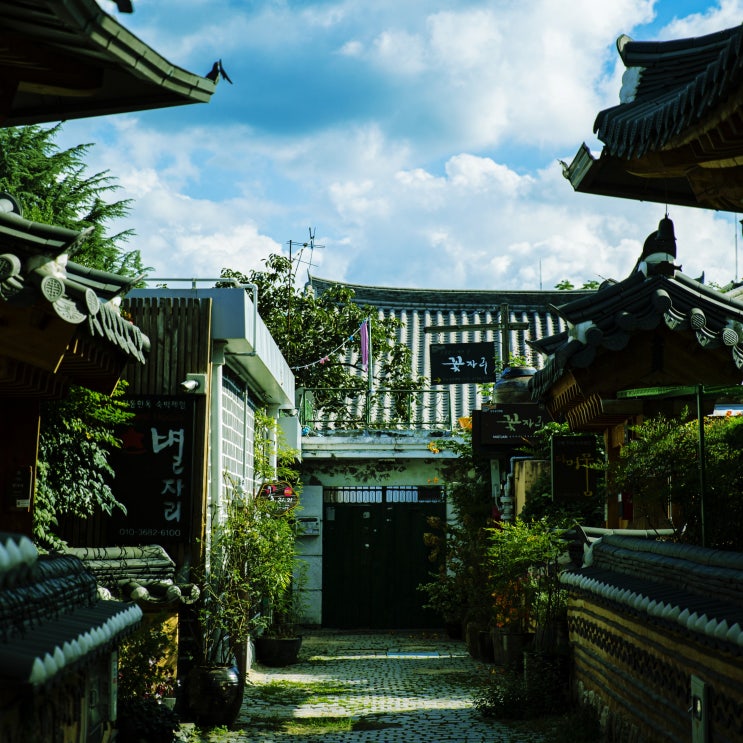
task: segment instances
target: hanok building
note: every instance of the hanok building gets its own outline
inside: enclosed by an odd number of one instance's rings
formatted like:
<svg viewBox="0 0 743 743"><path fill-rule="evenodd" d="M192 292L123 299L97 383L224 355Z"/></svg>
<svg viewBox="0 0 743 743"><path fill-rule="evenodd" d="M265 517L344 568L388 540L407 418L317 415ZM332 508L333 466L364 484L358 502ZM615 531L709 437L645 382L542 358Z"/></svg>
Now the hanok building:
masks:
<svg viewBox="0 0 743 743"><path fill-rule="evenodd" d="M722 294L684 275L676 264L673 224L665 218L649 237L636 270L626 280L604 288L582 304L560 308L575 328L568 336L542 339L540 349L550 355L547 370L535 379L535 392L556 413L565 412L575 430L592 430L606 434L610 457L624 439L623 423L658 409L658 401L618 400L615 393L642 387L739 384L743 376L741 306L732 294ZM743 203L743 178L739 161L743 153L743 116L740 105L743 92L743 25L702 37L664 42L637 42L621 35L616 46L626 67L618 105L598 113L593 129L605 145L597 160L584 144L563 173L578 192L737 212ZM609 525L617 526L624 515L617 504L609 504ZM682 236L683 243L690 244L694 236Z"/></svg>
<svg viewBox="0 0 743 743"><path fill-rule="evenodd" d="M119 313L118 303L131 285L130 278L81 266L70 260L87 233L25 220L13 194L0 196L0 458L0 525L5 533L0 542L0 739L9 743L60 740L90 743L110 739L116 714L115 649L121 638L141 621L141 608L128 602L100 600L95 579L75 555L40 556L30 541L41 401L61 398L72 383L105 393L112 393L127 363L143 364L149 349L149 338ZM131 34L93 0L26 0L22 3L0 0L0 24L2 28L0 126L9 127L209 101L215 87L212 81L177 68Z"/></svg>
<svg viewBox="0 0 743 743"><path fill-rule="evenodd" d="M628 426L652 415L680 416L684 408L697 412L697 396L703 402L700 415L713 412L715 388L719 397L724 388L741 384L743 362L743 303L684 275L676 261L676 242L672 220L663 217L657 231L650 233L635 269L623 281L606 281L593 295L556 307L569 329L530 343L546 357L546 362L530 381L534 398L544 402L553 418L565 417L574 432L594 433L604 438L610 460L617 458L628 437ZM625 494L624 501L608 500L607 525L664 530L681 520L669 512L659 513Z"/></svg>
<svg viewBox="0 0 743 743"><path fill-rule="evenodd" d="M619 105L599 112L593 130L604 145L598 160L584 143L564 173L577 192L727 211L737 213L743 208L743 170L740 159L743 148L743 110L740 105L743 94L743 26L738 26L701 37L662 42L638 42L624 35L617 40L617 48L625 67Z"/></svg>
<svg viewBox="0 0 743 743"><path fill-rule="evenodd" d="M617 533L595 543L582 567L565 573L563 581L570 591L568 618L574 665L574 685L582 699L596 707L613 740L654 741L729 741L741 738L740 707L742 683L740 615L743 560L740 554ZM720 293L686 276L676 264L672 225L666 215L646 242L638 265L624 281L606 283L590 299L561 306L559 311L571 325L568 333L539 341L549 360L534 379L534 391L554 412L564 412L575 429L604 432L611 454L624 440L625 424L679 402L663 394L648 398L643 391L690 388L698 390L699 414L703 415L706 386L739 385L743 376L743 306L732 295ZM705 36L666 42L636 42L621 36L616 46L626 67L619 105L598 113L594 129L605 145L598 160L583 146L564 173L578 192L740 212L743 199L743 112L743 25ZM616 502L609 507L610 527L633 521L624 520ZM681 245L693 244L693 236L678 236Z"/></svg>
<svg viewBox="0 0 743 743"><path fill-rule="evenodd" d="M351 400L345 390L349 419L336 420L311 406L313 390L298 390L298 406L303 419L303 503L315 502L322 536L322 624L331 627L375 627L379 628L439 626L440 618L422 610L418 584L427 581L431 567L423 540L427 516L446 516L445 489L441 475L442 460L455 454L440 443L454 436L490 396L481 394L479 383L497 381L495 361L533 356L527 342L565 330L565 320L548 305L588 296L587 291L471 291L408 289L342 284L354 291L353 302L375 308L371 321L392 316L402 321L396 340L410 348L413 374L430 380L429 388L410 394L403 406L407 415L392 415L394 394L384 390L384 379L375 379L374 389ZM506 442L494 435L486 443L491 463L494 504L514 454L532 428L525 428ZM318 295L337 283L311 276L310 286ZM359 344L348 344L347 360L351 365L359 360ZM493 419L501 415L499 409L491 411Z"/></svg>

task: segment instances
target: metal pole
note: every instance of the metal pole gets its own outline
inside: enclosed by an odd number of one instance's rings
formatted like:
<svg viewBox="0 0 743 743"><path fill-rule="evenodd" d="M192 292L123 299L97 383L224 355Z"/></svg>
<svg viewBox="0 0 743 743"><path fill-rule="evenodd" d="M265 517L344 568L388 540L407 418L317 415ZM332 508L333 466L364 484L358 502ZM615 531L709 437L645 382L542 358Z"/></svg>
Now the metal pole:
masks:
<svg viewBox="0 0 743 743"><path fill-rule="evenodd" d="M502 368L505 369L510 363L509 312L509 308L508 304L500 304L500 311L501 337L501 356Z"/></svg>
<svg viewBox="0 0 743 743"><path fill-rule="evenodd" d="M700 508L701 546L706 547L705 518L706 458L703 399L703 384L698 384L696 388L698 427L699 482Z"/></svg>
<svg viewBox="0 0 743 743"><path fill-rule="evenodd" d="M373 372L372 349L372 336L371 317L367 317L367 324L368 352L367 375L367 387L366 425L370 425L371 419L371 411L373 388Z"/></svg>

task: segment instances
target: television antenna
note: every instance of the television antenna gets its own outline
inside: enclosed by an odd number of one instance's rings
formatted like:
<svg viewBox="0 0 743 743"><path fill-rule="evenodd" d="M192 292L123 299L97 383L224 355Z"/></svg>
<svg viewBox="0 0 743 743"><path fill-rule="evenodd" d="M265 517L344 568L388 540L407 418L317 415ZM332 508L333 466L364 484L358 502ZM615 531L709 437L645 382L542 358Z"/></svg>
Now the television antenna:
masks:
<svg viewBox="0 0 743 743"><path fill-rule="evenodd" d="M308 227L309 239L305 241L288 240L289 252L289 262L290 266L287 279L287 332L289 331L290 323L291 303L293 288L299 266L302 262L308 266L308 271L313 265L312 261L315 249L320 249L325 248L325 245L318 245L314 243L316 230ZM309 260L303 260L303 255L306 249L310 251ZM293 250L296 247L300 248L296 258L293 255ZM296 259L296 269L292 270L295 261Z"/></svg>

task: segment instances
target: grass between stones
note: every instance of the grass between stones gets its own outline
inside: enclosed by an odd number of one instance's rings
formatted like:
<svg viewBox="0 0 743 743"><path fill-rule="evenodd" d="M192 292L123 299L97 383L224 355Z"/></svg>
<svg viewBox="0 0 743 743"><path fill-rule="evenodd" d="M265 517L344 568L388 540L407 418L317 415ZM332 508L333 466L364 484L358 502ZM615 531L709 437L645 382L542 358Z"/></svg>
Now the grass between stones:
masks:
<svg viewBox="0 0 743 743"><path fill-rule="evenodd" d="M332 697L347 694L352 686L339 682L330 681L306 682L297 682L285 680L278 680L250 687L247 691L248 698L274 705L283 705L296 706L304 704L310 705L328 703Z"/></svg>

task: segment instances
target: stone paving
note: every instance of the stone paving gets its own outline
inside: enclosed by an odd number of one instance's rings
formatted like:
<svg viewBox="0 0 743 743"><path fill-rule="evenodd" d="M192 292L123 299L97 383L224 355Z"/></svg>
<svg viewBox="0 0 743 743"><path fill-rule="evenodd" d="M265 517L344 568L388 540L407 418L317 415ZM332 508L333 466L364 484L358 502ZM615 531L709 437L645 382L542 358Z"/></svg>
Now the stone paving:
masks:
<svg viewBox="0 0 743 743"><path fill-rule="evenodd" d="M209 738L224 743L239 743L276 741L283 743L383 743L547 743L541 735L514 729L505 724L482 718L472 706L474 681L488 673L488 669L470 658L463 642L432 634L399 632L373 634L320 631L305 637L298 664L282 668L269 668L255 664L251 670L241 712L232 732ZM353 720L353 731L293 734L270 730L278 718L349 717ZM267 700L265 686L284 681L312 685L313 695L302 695L300 686L287 690L287 701Z"/></svg>

